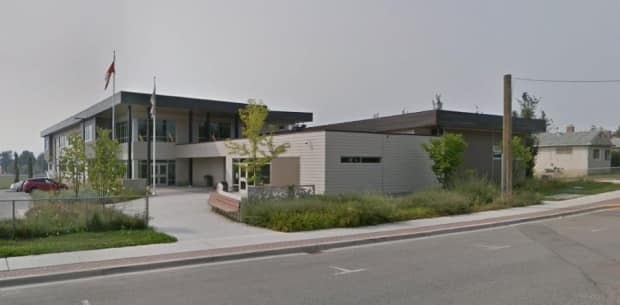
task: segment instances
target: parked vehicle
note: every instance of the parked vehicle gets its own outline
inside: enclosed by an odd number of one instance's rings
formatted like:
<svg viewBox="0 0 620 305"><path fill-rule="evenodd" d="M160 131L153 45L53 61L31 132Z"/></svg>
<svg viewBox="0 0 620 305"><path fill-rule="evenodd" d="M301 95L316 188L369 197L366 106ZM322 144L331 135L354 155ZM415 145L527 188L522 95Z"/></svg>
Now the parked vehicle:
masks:
<svg viewBox="0 0 620 305"><path fill-rule="evenodd" d="M20 192L22 191L22 187L24 182L23 180L16 182L10 185L10 191L15 192Z"/></svg>
<svg viewBox="0 0 620 305"><path fill-rule="evenodd" d="M32 192L34 190L42 190L46 191L64 189L69 189L65 184L60 183L48 178L34 178L30 179L26 179L22 186L22 191L28 193Z"/></svg>

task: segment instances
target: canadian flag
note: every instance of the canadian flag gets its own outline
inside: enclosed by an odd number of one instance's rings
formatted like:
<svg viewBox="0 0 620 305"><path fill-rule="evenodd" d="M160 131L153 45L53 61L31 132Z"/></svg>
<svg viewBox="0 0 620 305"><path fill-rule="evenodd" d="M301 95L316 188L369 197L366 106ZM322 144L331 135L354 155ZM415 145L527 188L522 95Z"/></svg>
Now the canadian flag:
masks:
<svg viewBox="0 0 620 305"><path fill-rule="evenodd" d="M109 84L112 74L115 74L115 58L112 63L111 63L106 71L105 76L105 83L104 90L106 90Z"/></svg>

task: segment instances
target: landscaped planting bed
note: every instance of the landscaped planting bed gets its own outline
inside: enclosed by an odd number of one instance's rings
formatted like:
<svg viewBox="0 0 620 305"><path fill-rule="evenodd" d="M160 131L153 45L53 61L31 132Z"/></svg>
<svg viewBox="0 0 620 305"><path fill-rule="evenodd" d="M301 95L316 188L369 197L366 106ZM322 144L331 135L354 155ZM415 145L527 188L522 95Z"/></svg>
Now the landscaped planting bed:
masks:
<svg viewBox="0 0 620 305"><path fill-rule="evenodd" d="M551 182L531 179L515 189L514 196L509 200L503 200L500 195L498 186L481 179L469 179L457 182L452 189L433 189L417 192L409 195L397 196L374 194L326 195L311 196L303 198L255 201L242 203L242 221L248 224L286 232L301 231L343 227L359 227L406 220L464 214L475 212L539 204L547 196L572 189L583 194L590 194L620 189L620 185L584 180L564 180Z"/></svg>

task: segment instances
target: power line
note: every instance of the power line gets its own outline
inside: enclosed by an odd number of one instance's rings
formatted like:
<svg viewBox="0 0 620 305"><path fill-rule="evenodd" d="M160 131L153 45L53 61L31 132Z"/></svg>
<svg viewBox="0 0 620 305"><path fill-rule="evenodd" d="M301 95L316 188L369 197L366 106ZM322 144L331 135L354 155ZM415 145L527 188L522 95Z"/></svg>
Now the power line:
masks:
<svg viewBox="0 0 620 305"><path fill-rule="evenodd" d="M541 79L529 78L517 77L513 77L514 80L524 81L531 82L535 82L556 83L620 83L620 79L610 79L588 80L570 80L548 79Z"/></svg>

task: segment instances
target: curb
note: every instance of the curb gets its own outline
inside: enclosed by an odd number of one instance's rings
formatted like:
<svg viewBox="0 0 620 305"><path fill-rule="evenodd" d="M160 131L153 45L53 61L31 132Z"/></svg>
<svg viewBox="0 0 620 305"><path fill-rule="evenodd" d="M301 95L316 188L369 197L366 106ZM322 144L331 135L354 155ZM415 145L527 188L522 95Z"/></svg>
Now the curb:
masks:
<svg viewBox="0 0 620 305"><path fill-rule="evenodd" d="M348 236L342 236L339 241L329 242L315 242L309 239L306 244L284 247L275 247L271 249L235 252L229 254L200 256L169 260L163 260L145 263L118 265L91 269L52 273L28 276L9 277L5 279L0 279L0 288L69 280L92 277L127 273L195 265L218 262L299 253L317 253L325 250L378 243L411 239L455 233L473 231L497 227L502 227L531 222L574 215L585 214L597 211L608 210L620 207L618 204L604 204L580 209L576 208L567 208L563 211L539 216L515 218L502 221L491 222L469 225L456 226L447 228L398 234L393 231L378 232L376 237L353 239Z"/></svg>

